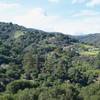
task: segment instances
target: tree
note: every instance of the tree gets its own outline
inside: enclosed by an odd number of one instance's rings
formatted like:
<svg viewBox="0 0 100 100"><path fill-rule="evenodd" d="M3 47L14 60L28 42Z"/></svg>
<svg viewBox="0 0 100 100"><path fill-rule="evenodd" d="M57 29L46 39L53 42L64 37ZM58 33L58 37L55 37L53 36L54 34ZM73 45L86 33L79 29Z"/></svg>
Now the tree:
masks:
<svg viewBox="0 0 100 100"><path fill-rule="evenodd" d="M96 63L97 68L100 68L100 51L97 56Z"/></svg>
<svg viewBox="0 0 100 100"><path fill-rule="evenodd" d="M20 91L14 96L14 100L38 100L38 94L35 89L25 89L24 91Z"/></svg>
<svg viewBox="0 0 100 100"><path fill-rule="evenodd" d="M28 52L24 54L23 61L23 66L26 73L30 73L34 67L34 62L36 61L34 61L32 52Z"/></svg>
<svg viewBox="0 0 100 100"><path fill-rule="evenodd" d="M7 91L13 93L17 93L19 89L20 90L24 90L26 88L32 88L33 86L33 82L26 80L16 80L18 81L14 81L8 84L7 87Z"/></svg>

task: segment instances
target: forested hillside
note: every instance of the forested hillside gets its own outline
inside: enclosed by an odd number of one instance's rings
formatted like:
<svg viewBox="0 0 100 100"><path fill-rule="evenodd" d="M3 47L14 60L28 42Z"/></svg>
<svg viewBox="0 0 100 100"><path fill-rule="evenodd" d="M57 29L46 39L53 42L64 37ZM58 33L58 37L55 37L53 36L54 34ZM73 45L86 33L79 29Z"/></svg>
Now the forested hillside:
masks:
<svg viewBox="0 0 100 100"><path fill-rule="evenodd" d="M98 47L100 47L100 33L94 33L96 34L91 34L82 36L78 36L75 38L80 40L80 42L82 42L94 45Z"/></svg>
<svg viewBox="0 0 100 100"><path fill-rule="evenodd" d="M61 33L53 32L45 32L40 30L34 29L25 28L25 27L10 23L0 23L0 100L100 100L100 52L99 54L100 48L94 45L93 45L82 43L78 40L69 35L65 35Z"/></svg>

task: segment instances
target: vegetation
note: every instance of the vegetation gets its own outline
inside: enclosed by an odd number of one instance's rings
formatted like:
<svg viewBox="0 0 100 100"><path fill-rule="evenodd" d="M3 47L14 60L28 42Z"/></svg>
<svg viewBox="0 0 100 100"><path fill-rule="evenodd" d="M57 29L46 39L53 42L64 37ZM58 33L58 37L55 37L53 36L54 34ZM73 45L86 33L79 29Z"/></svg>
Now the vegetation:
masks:
<svg viewBox="0 0 100 100"><path fill-rule="evenodd" d="M83 36L78 36L74 38L79 39L80 42L82 42L92 45L96 45L94 46L100 47L100 34L98 33L94 33L96 34L91 34Z"/></svg>
<svg viewBox="0 0 100 100"><path fill-rule="evenodd" d="M61 33L57 33L53 32L49 33L39 30L34 29L30 29L10 23L0 23L0 100L100 100L100 48L95 46L97 45L93 45L82 43L68 35L65 35Z"/></svg>

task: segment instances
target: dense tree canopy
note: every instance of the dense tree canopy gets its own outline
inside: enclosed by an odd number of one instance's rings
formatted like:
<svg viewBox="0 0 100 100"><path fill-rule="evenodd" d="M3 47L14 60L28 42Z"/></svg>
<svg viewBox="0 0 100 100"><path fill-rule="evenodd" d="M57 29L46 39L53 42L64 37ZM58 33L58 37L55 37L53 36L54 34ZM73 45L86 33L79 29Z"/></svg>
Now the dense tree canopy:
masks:
<svg viewBox="0 0 100 100"><path fill-rule="evenodd" d="M0 100L100 100L100 49L94 45L93 45L82 43L68 35L65 35L61 33L57 33L53 32L48 33L40 30L32 29L25 28L25 27L10 23L0 23Z"/></svg>

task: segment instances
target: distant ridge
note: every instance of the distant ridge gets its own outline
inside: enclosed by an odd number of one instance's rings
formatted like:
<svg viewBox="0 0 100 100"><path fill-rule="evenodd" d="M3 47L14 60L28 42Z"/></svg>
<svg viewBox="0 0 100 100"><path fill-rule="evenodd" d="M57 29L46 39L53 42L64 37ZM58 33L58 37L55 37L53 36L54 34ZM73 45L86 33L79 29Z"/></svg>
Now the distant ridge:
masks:
<svg viewBox="0 0 100 100"><path fill-rule="evenodd" d="M81 42L82 42L94 45L98 47L100 47L100 33L96 33L92 34L84 35L80 36L76 36L76 40L77 39Z"/></svg>

